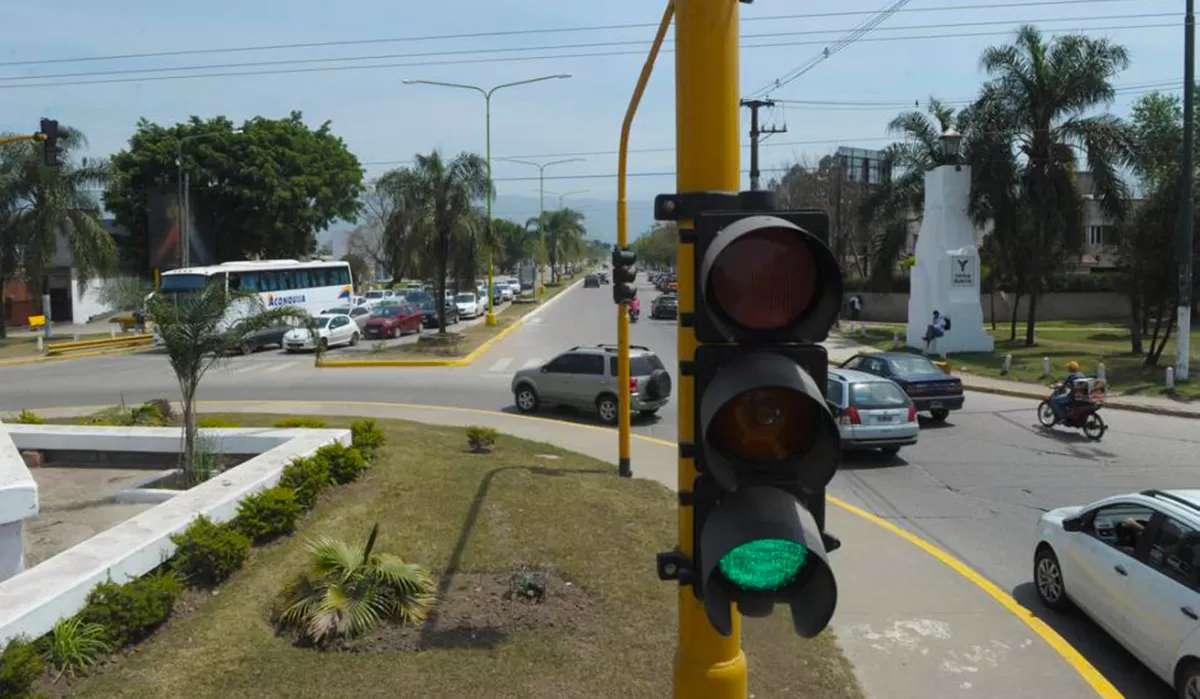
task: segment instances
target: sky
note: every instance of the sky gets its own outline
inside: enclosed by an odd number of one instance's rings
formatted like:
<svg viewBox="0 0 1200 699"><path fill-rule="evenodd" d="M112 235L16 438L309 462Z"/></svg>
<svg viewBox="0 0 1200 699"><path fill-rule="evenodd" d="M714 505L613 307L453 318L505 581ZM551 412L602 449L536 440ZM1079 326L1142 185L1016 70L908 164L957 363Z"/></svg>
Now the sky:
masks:
<svg viewBox="0 0 1200 699"><path fill-rule="evenodd" d="M168 3L145 0L60 0L52 4L10 3L0 34L0 131L33 132L42 116L79 128L88 136L90 156L103 157L125 146L139 116L163 124L222 114L238 122L255 116L282 117L297 109L314 128L328 120L374 178L435 147L447 153L485 150L484 98L473 91L402 83L406 79L446 81L486 87L560 73L572 76L500 90L492 99L492 157L545 161L582 158L546 168L547 206L563 201L583 210L598 238L614 238L617 149L621 121L665 3L642 0L445 0L431 4L377 0L271 0ZM788 129L763 141L764 178L798 160L813 160L840 147L881 148L890 142L886 123L931 96L958 103L972 99L985 77L978 64L982 49L1009 41L1019 24L1034 23L1048 33L1082 31L1123 44L1133 63L1116 81L1120 94L1108 111L1121 116L1147 90L1179 91L1183 73L1183 0L916 0L760 1L741 5L741 94L748 95L820 56L888 6L904 5L875 28L767 95L792 102L763 112L765 124ZM674 61L669 37L634 124L629 165L630 230L636 233L652 225L650 203L656 194L672 191L674 183ZM522 221L538 212L537 168L494 159L497 193L494 213ZM167 52L178 55L80 60ZM292 48L228 51L284 45ZM743 109L742 132L750 125Z"/></svg>

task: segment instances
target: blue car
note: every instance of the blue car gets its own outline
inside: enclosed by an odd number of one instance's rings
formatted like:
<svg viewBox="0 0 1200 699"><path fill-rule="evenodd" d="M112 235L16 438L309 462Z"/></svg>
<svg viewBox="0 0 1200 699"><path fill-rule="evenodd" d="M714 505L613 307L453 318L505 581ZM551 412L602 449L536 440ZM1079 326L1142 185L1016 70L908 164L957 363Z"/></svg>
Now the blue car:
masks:
<svg viewBox="0 0 1200 699"><path fill-rule="evenodd" d="M918 412L928 412L935 421L944 421L952 410L960 410L964 404L963 386L959 378L949 375L924 356L903 352L880 352L856 355L840 365L841 368L861 371L890 379L900 386L912 400Z"/></svg>

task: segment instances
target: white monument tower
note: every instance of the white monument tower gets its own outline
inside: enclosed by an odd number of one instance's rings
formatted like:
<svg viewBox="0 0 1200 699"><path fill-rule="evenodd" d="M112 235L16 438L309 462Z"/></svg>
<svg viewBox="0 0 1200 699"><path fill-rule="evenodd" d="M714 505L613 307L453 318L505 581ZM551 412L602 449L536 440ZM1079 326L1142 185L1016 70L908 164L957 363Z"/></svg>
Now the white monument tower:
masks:
<svg viewBox="0 0 1200 699"><path fill-rule="evenodd" d="M958 163L962 136L950 128L941 137L941 145L951 164L936 167L925 174L924 211L912 269L907 328L907 346L918 349L925 349L924 337L935 310L949 318L951 327L934 345L939 353L968 352L991 352L994 347L993 338L985 331L980 296L980 259L968 210L970 190L970 168Z"/></svg>

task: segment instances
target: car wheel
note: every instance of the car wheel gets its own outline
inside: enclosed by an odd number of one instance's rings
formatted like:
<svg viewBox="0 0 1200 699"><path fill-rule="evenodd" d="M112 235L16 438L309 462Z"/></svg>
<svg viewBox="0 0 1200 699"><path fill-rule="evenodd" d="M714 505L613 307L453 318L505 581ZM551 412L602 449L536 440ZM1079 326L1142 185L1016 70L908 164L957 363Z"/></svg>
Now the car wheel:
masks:
<svg viewBox="0 0 1200 699"><path fill-rule="evenodd" d="M1191 663L1183 667L1178 671L1175 684L1179 699L1200 699L1200 661L1192 661Z"/></svg>
<svg viewBox="0 0 1200 699"><path fill-rule="evenodd" d="M357 332L352 334L349 342L349 346L353 347L358 345L360 338L359 334Z"/></svg>
<svg viewBox="0 0 1200 699"><path fill-rule="evenodd" d="M255 347L253 343L249 341L243 341L240 345L239 349L243 356L247 356L253 354L255 350Z"/></svg>
<svg viewBox="0 0 1200 699"><path fill-rule="evenodd" d="M596 407L599 413L601 421L608 425L614 425L618 423L619 407L617 398L611 395L603 395L596 399Z"/></svg>
<svg viewBox="0 0 1200 699"><path fill-rule="evenodd" d="M525 385L521 385L514 394L515 405L521 413L533 413L537 411L540 401L535 390L531 386Z"/></svg>
<svg viewBox="0 0 1200 699"><path fill-rule="evenodd" d="M934 421L941 422L945 421L949 415L950 411L945 409L936 409L931 411L931 415Z"/></svg>
<svg viewBox="0 0 1200 699"><path fill-rule="evenodd" d="M1052 548L1048 545L1043 544L1038 549L1035 555L1034 568L1034 582L1038 597L1042 604L1048 608L1057 611L1064 611L1070 607L1070 603L1065 591L1065 585L1059 561Z"/></svg>
<svg viewBox="0 0 1200 699"><path fill-rule="evenodd" d="M900 451L900 447L896 446L890 446L888 447L882 447L881 450L884 454L891 455L897 455Z"/></svg>

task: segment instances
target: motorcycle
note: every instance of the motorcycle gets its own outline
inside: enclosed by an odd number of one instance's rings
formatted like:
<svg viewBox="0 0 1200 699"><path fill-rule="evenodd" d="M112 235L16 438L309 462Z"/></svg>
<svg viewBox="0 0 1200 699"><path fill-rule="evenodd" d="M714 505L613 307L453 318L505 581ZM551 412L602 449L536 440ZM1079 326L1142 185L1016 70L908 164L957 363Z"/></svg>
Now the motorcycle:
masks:
<svg viewBox="0 0 1200 699"><path fill-rule="evenodd" d="M1042 427L1051 428L1060 424L1069 428L1081 429L1086 437L1093 441L1099 441L1107 431L1108 427L1098 412L1104 406L1106 384L1100 379L1079 379L1072 388L1072 399L1068 405L1063 421L1058 420L1051 403L1054 393L1047 397L1037 406L1037 415Z"/></svg>
<svg viewBox="0 0 1200 699"><path fill-rule="evenodd" d="M636 323L640 314L640 310L630 308L628 311L629 315L629 319L631 323Z"/></svg>

